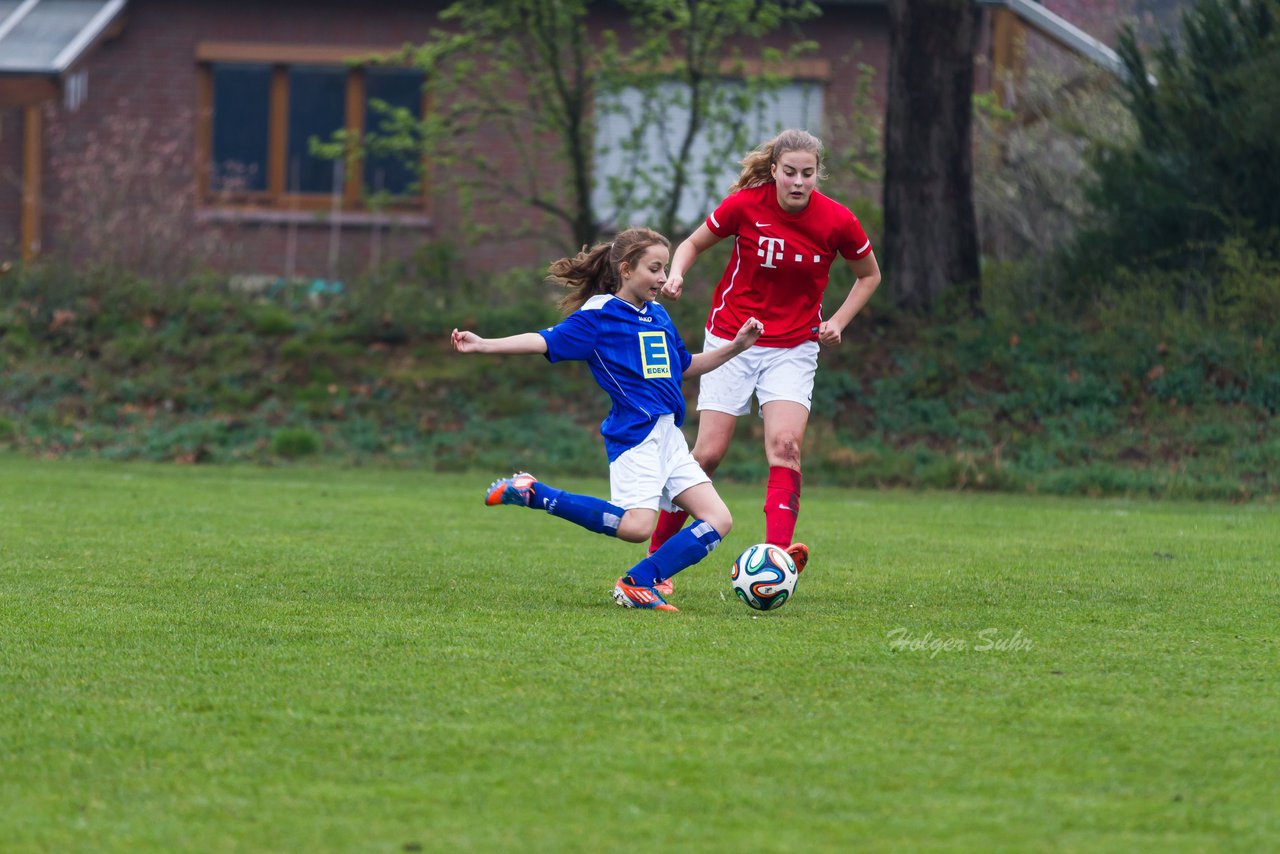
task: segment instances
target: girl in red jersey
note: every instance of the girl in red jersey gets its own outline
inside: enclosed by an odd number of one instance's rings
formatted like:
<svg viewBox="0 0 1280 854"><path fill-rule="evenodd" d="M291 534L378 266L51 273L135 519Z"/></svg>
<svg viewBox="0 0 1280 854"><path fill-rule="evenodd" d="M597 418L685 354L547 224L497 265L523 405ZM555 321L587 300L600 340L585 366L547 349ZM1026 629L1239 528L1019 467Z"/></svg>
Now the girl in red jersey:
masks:
<svg viewBox="0 0 1280 854"><path fill-rule="evenodd" d="M713 474L729 447L739 417L749 412L752 394L757 397L764 426L764 444L769 470L764 509L767 542L787 548L800 570L808 563L808 547L793 542L801 488L801 450L809 412L819 347L839 345L844 330L879 286L881 275L868 238L853 212L815 189L822 174L822 141L806 131L790 129L758 147L742 160L743 169L728 195L700 227L676 249L662 294L673 299L680 298L684 276L702 252L726 237L734 238L733 252L714 292L706 326L705 352L728 345L746 318L754 316L764 322L765 333L750 351L702 377L698 405L700 420L693 455L708 475ZM839 255L857 277L846 298L829 319L822 318L821 305L831 266ZM682 528L685 519L680 514L663 512L651 541L651 552Z"/></svg>

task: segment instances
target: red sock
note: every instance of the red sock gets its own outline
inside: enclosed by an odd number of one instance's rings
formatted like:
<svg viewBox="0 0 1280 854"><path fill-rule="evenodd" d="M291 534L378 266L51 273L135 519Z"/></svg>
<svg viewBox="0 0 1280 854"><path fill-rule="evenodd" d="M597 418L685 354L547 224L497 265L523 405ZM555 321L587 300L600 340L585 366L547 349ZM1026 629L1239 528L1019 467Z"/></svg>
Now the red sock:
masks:
<svg viewBox="0 0 1280 854"><path fill-rule="evenodd" d="M656 526L651 538L649 549L649 554L653 554L669 539L682 529L688 517L688 512L681 510L672 512L664 510L660 512Z"/></svg>
<svg viewBox="0 0 1280 854"><path fill-rule="evenodd" d="M802 478L801 473L783 466L771 466L766 491L765 508L766 542L786 548L791 545L798 516Z"/></svg>

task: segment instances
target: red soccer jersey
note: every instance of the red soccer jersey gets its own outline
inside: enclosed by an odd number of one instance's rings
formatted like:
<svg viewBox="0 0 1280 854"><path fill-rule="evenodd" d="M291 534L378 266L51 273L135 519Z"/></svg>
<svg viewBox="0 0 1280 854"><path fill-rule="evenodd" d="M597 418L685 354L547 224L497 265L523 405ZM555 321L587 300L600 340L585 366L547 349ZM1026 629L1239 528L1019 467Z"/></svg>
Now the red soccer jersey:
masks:
<svg viewBox="0 0 1280 854"><path fill-rule="evenodd" d="M763 322L765 330L757 345L788 348L818 338L823 294L837 253L848 259L862 258L872 251L871 244L855 215L846 207L814 190L805 209L795 214L784 211L777 200L774 181L731 193L705 221L709 229L719 237L736 236L731 256L714 293L706 329L721 338L731 339L751 315Z"/></svg>

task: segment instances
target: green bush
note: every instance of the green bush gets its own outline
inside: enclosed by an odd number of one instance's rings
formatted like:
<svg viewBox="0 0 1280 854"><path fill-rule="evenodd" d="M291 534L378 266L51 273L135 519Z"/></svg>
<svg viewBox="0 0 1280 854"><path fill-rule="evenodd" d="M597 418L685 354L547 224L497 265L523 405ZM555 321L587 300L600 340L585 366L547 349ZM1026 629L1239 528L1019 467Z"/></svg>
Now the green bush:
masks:
<svg viewBox="0 0 1280 854"><path fill-rule="evenodd" d="M1224 242L1218 253L1218 285L1216 289L1217 314L1225 326L1240 329L1248 333L1273 337L1280 326L1280 261L1262 256L1242 239L1233 238Z"/></svg>
<svg viewBox="0 0 1280 854"><path fill-rule="evenodd" d="M320 449L321 443L316 434L307 428L286 428L276 432L271 441L271 450L275 455L287 459L296 459L316 454Z"/></svg>
<svg viewBox="0 0 1280 854"><path fill-rule="evenodd" d="M61 281L45 296L19 275L0 290L0 442L26 453L190 462L275 461L323 454L346 461L492 471L527 466L589 476L603 472L604 453L597 429L609 403L580 362L551 366L538 357L462 358L450 352L446 331L457 325L491 336L532 330L556 320L555 294L535 271L523 270L477 282L357 281L316 301L300 283L250 295L204 280L187 290L117 279L80 283ZM1270 329L1246 330L1245 304L1266 304L1267 263L1239 248L1223 252L1241 278L1219 290L1236 295L1224 302L1185 303L1160 287L1163 273L1135 270L1123 287L1100 293L1090 313L997 311L978 319L909 318L890 308L870 311L849 330L841 347L823 350L805 452L806 482L876 487L893 486L1245 498L1280 494L1280 443L1275 416L1280 408L1280 341ZM716 478L762 482L768 474L758 417L744 418ZM670 311L696 353L716 265L700 266L685 296ZM74 306L52 329L62 299ZM686 429L691 437L698 417L691 409Z"/></svg>
<svg viewBox="0 0 1280 854"><path fill-rule="evenodd" d="M257 334L267 336L283 336L291 333L296 329L296 324L292 315L284 309L271 305L255 307L251 315L252 327Z"/></svg>

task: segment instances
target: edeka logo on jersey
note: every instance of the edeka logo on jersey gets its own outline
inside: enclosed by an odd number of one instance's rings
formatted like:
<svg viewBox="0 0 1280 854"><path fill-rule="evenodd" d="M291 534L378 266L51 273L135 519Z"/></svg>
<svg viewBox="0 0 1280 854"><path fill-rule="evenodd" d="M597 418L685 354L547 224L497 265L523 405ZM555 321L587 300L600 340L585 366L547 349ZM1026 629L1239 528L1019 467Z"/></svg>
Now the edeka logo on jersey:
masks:
<svg viewBox="0 0 1280 854"><path fill-rule="evenodd" d="M672 376L670 361L665 333L658 331L638 332L640 343L642 374L647 379L668 378Z"/></svg>

